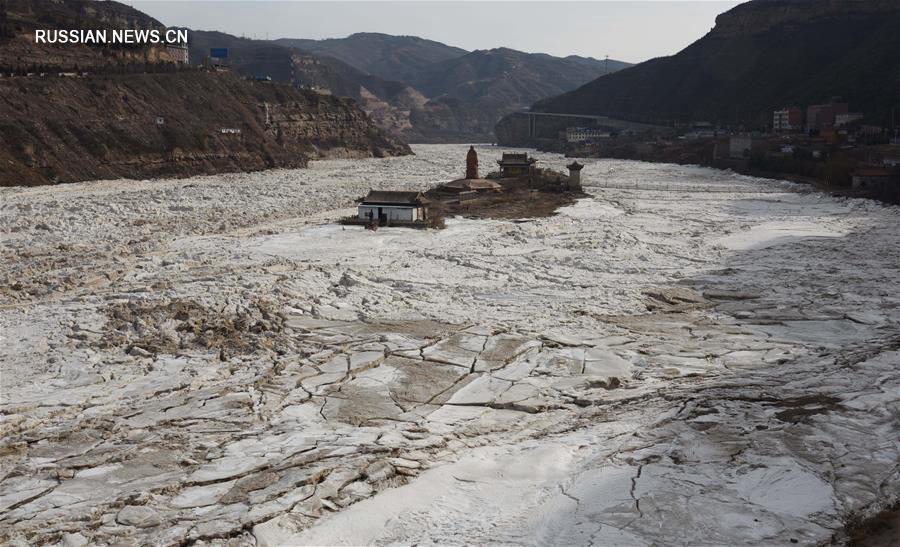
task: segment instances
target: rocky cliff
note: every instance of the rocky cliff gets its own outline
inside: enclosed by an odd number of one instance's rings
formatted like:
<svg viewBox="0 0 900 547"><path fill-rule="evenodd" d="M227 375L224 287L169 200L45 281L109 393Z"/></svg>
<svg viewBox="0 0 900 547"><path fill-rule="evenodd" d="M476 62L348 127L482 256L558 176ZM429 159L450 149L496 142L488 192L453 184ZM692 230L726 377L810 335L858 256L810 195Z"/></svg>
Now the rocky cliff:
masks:
<svg viewBox="0 0 900 547"><path fill-rule="evenodd" d="M248 82L228 73L191 72L150 74L97 74L86 77L4 78L0 84L0 174L0 185L30 185L107 178L137 178L304 166L309 159L327 157L368 157L411 153L408 146L384 134L353 102L277 84Z"/></svg>
<svg viewBox="0 0 900 547"><path fill-rule="evenodd" d="M127 5L112 1L76 0L3 0L0 4L0 71L33 67L37 69L51 67L69 70L114 66L124 63L151 63L168 62L172 60L165 46L150 44L113 44L95 45L73 44L35 44L35 29L69 29L92 30L139 29L164 31L165 27L157 20Z"/></svg>
<svg viewBox="0 0 900 547"><path fill-rule="evenodd" d="M848 18L870 17L898 11L898 3L893 0L752 0L719 15L716 19L716 24L711 33L714 36L731 37L761 33L780 27L797 24L803 24L816 19L829 19L838 21Z"/></svg>
<svg viewBox="0 0 900 547"><path fill-rule="evenodd" d="M81 0L1 0L0 5L0 181L0 185L30 185L116 177L136 178L303 166L311 158L338 156L377 156L412 153L407 145L383 133L353 101L277 84L246 81L235 74L207 72L174 65L165 45L128 45L86 44L44 45L35 43L35 29L166 29L160 22L122 3Z"/></svg>

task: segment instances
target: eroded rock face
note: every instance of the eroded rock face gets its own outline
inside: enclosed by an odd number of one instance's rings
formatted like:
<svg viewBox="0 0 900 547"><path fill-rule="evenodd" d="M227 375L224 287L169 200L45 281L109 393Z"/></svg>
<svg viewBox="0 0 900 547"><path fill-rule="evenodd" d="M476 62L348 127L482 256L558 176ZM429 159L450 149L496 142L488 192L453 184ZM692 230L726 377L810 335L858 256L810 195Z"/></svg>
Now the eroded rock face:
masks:
<svg viewBox="0 0 900 547"><path fill-rule="evenodd" d="M303 167L311 159L333 157L338 158L381 157L411 153L408 146L378 129L367 115L352 102L283 85L249 82L230 74L188 72L152 74L92 74L82 78L19 78L0 81L0 96L8 105L4 112L2 132L5 144L0 150L0 186L31 185L122 177L137 178ZM148 112L154 115L136 116L134 112ZM190 101L202 102L202 109Z"/></svg>
<svg viewBox="0 0 900 547"><path fill-rule="evenodd" d="M890 274L900 262L895 209L797 192L791 186L702 169L599 161L585 167L585 186L593 196L551 217L524 222L452 220L445 231L354 230L331 224L373 178L386 189L427 184L426 165L452 176L466 147L420 147L415 158L313 164L310 170L249 175L239 185L213 178L120 185L111 182L3 191L4 248L0 356L3 386L0 462L0 541L45 544L310 544L431 543L668 544L676 536L689 543L820 543L830 541L850 518L879 510L898 494L896 429L900 383L899 305ZM757 227L801 215L815 218L822 232L805 231L743 252L722 246L723 235L763 234ZM660 179L666 191L603 189L605 177ZM670 190L686 179L704 193ZM543 156L552 167L566 158Z"/></svg>

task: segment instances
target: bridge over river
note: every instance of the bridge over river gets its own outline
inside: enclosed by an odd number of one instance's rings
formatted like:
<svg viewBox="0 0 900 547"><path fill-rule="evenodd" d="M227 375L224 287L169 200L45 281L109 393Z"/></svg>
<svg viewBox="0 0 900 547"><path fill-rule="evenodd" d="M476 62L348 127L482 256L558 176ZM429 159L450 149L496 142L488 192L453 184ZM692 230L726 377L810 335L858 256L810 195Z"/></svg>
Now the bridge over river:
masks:
<svg viewBox="0 0 900 547"><path fill-rule="evenodd" d="M583 114L562 113L522 111L514 114L528 117L528 137L531 138L538 136L537 126L540 119L552 120L558 123L567 119L578 120L584 120L593 125L603 125L601 126L622 130L627 129L644 131L667 132L671 132L673 128L669 127L636 122L613 118L606 116Z"/></svg>

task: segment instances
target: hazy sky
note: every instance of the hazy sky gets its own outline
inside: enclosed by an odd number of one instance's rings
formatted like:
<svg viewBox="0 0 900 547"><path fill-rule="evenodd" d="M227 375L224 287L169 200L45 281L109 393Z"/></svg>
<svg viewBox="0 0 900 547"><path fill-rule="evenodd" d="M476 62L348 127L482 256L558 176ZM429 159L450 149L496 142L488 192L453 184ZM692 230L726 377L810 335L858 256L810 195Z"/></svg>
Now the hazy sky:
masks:
<svg viewBox="0 0 900 547"><path fill-rule="evenodd" d="M573 54L635 62L676 53L712 29L716 15L740 3L733 1L685 1L505 2L321 2L253 0L225 1L121 0L169 25L205 30L218 30L237 35L260 38L319 38L344 37L357 31L419 36L470 50L504 46L528 52L543 52L561 56Z"/></svg>

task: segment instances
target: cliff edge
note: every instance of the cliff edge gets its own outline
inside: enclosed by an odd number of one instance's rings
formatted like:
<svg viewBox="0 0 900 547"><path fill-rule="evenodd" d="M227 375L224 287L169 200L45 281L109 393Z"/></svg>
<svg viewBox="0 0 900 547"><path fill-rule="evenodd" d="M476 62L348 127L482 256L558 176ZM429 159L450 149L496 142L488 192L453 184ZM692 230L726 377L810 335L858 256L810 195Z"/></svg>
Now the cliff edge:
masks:
<svg viewBox="0 0 900 547"><path fill-rule="evenodd" d="M84 77L7 78L0 81L0 102L6 105L0 112L0 186L31 185L109 178L137 178L189 175L305 166L309 159L332 157L377 157L412 153L408 146L383 133L352 102L286 86L244 81L228 73L190 72L147 74L107 74Z"/></svg>

